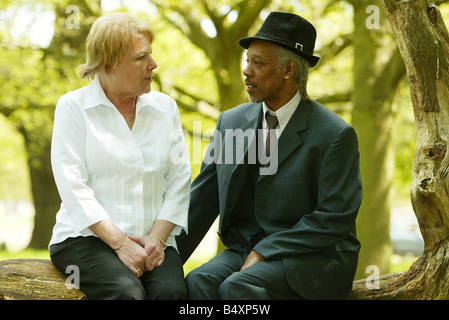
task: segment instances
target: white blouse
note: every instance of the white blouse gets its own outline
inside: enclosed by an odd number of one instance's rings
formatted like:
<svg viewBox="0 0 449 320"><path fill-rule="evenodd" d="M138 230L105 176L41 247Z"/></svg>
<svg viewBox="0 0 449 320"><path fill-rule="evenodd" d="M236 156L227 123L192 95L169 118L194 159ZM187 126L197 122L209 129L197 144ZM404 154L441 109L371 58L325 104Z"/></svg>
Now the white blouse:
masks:
<svg viewBox="0 0 449 320"><path fill-rule="evenodd" d="M183 229L187 230L187 221L191 176L191 167L188 153L183 137L181 124L176 102L165 94L152 91L139 97L136 104L136 117L132 132L118 110L107 98L97 76L89 86L68 93L61 97L56 107L52 143L51 159L54 176L62 202L61 207L57 215L52 237L49 245L59 243L70 237L95 235L88 227L109 217L124 232L136 236L148 235L155 220L165 220L177 225L166 243L176 248L175 236Z"/></svg>

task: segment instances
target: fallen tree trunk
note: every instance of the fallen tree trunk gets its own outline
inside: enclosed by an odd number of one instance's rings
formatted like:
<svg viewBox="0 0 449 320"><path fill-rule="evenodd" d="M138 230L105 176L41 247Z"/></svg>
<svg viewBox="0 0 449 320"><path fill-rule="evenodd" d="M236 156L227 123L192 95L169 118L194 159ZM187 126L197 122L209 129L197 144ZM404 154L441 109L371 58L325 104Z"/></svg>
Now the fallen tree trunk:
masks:
<svg viewBox="0 0 449 320"><path fill-rule="evenodd" d="M50 260L40 259L15 259L0 261L0 300L84 300L88 298L78 289L66 288L67 281L65 276L56 269ZM369 289L365 279L354 282L353 290L347 299L354 300L365 300L378 299L386 297L393 287L390 285L391 280L402 275L402 274L391 274L382 276L379 282L381 287L375 290Z"/></svg>
<svg viewBox="0 0 449 320"><path fill-rule="evenodd" d="M70 284L66 287L66 277L56 269L50 260L40 259L15 259L0 261L0 300L77 300L86 299L85 295L79 290L74 288L70 288Z"/></svg>
<svg viewBox="0 0 449 320"><path fill-rule="evenodd" d="M79 290L67 287L67 280L65 276L58 271L53 265L50 260L40 259L15 259L0 261L0 300L84 300L88 298ZM409 299L414 299L417 297L408 295L406 290L402 289L404 283L406 283L415 276L409 273L412 268L407 272L382 275L378 280L379 284L379 288L373 288L368 285L369 279L358 280L353 283L353 290L347 298L349 300ZM68 286L71 287L71 282Z"/></svg>

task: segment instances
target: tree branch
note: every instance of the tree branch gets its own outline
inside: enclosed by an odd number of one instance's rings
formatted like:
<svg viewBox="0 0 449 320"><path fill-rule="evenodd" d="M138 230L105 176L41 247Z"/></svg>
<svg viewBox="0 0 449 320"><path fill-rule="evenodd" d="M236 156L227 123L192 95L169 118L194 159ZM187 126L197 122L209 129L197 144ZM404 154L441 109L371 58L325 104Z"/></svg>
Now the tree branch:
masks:
<svg viewBox="0 0 449 320"><path fill-rule="evenodd" d="M406 68L399 49L396 49L389 60L385 65L382 71L379 76L378 76L374 85L375 91L384 96L384 100L389 100L394 93L396 92L396 88L401 80L406 74Z"/></svg>
<svg viewBox="0 0 449 320"><path fill-rule="evenodd" d="M316 52L320 57L320 62L315 69L318 69L322 65L326 64L330 60L335 57L339 54L346 48L352 45L353 41L352 34L346 34L338 37L327 44L317 51Z"/></svg>
<svg viewBox="0 0 449 320"><path fill-rule="evenodd" d="M171 5L164 1L154 0L150 0L158 9L163 19L186 35L194 45L201 49L208 55L213 56L213 52L214 48L213 41L205 32L202 27L199 19L195 18L193 12L190 7L185 9L180 6L176 5ZM170 10L176 13L183 18L184 23L182 24L177 20L170 19L168 12Z"/></svg>
<svg viewBox="0 0 449 320"><path fill-rule="evenodd" d="M351 101L351 97L352 91L347 91L349 92L342 92L331 95L327 95L317 98L316 101L322 104L336 103L341 102L349 102Z"/></svg>
<svg viewBox="0 0 449 320"><path fill-rule="evenodd" d="M239 8L239 14L237 19L235 23L231 27L231 33L237 38L241 38L247 36L250 29L254 24L254 21L258 18L261 11L270 4L272 0L260 0L256 1L248 0L243 0L237 4L236 4L235 8Z"/></svg>

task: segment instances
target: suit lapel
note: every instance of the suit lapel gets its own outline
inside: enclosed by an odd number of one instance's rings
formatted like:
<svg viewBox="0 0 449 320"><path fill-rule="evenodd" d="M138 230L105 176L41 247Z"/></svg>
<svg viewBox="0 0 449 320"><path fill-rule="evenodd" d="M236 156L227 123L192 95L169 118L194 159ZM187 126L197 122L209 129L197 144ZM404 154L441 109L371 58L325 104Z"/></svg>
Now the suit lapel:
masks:
<svg viewBox="0 0 449 320"><path fill-rule="evenodd" d="M278 158L279 164L285 160L291 152L301 145L302 141L298 133L307 129L309 113L310 111L310 102L302 100L301 101L291 118L283 132L278 142L279 146L279 153Z"/></svg>

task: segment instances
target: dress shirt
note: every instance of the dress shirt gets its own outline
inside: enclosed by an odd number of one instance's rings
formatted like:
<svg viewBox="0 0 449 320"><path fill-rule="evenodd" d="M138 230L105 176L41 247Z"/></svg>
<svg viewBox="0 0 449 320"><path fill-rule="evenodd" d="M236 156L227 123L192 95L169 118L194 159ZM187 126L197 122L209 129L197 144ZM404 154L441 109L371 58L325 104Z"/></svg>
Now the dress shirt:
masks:
<svg viewBox="0 0 449 320"><path fill-rule="evenodd" d="M278 140L281 135L288 122L298 106L301 100L301 97L298 91L294 97L287 103L280 108L275 112L268 108L265 102L263 102L263 107L262 128L264 131L264 145L268 134L268 128L265 115L266 112L273 116L277 116L279 124L275 131Z"/></svg>
<svg viewBox="0 0 449 320"><path fill-rule="evenodd" d="M153 91L138 97L136 105L136 115L133 127L131 131L118 109L107 99L98 77L86 87L68 93L61 97L56 107L51 156L52 166L55 179L62 202L61 207L57 214L50 245L59 243L70 237L95 235L88 227L109 217L124 232L134 236L142 236L149 233L155 221L160 219L175 223L175 228L167 241L167 245L177 246L174 237L183 229L187 230L187 221L191 176L191 167L188 152L183 138L181 124L176 102L165 94Z"/></svg>

